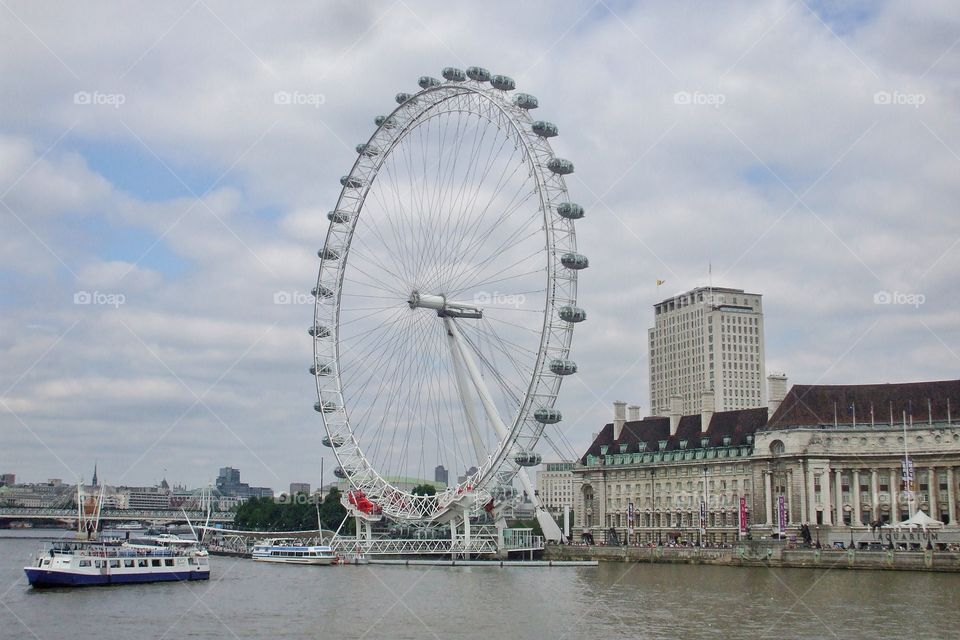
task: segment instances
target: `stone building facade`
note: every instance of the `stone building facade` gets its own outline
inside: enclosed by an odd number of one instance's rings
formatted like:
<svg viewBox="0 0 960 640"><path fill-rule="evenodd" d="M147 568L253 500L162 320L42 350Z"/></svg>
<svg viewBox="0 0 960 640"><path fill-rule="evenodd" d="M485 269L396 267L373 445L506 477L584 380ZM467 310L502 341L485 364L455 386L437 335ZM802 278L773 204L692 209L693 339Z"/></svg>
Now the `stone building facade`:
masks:
<svg viewBox="0 0 960 640"><path fill-rule="evenodd" d="M839 541L859 543L874 535L877 523L893 525L922 511L945 525L939 529L947 538L960 537L956 523L960 474L960 423L954 419L954 409L960 405L960 381L875 385L795 385L781 402L766 409L745 409L712 413L708 393L701 414L624 420L618 408L613 422L604 427L574 469L574 505L576 532L590 532L597 541L612 537L636 543L681 541L727 544L743 536L797 536L801 524L808 524L824 544ZM905 451L913 470L913 483L907 487L902 478Z"/></svg>

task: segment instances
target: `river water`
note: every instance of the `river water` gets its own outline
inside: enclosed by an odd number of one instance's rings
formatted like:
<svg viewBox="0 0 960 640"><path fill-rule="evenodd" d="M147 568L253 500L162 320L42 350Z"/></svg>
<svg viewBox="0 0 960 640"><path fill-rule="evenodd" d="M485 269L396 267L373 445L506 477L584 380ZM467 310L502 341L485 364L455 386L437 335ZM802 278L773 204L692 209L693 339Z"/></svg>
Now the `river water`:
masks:
<svg viewBox="0 0 960 640"><path fill-rule="evenodd" d="M548 568L407 567L398 566L326 567L279 566L226 557L211 557L212 577L209 582L118 586L80 589L31 590L21 570L45 544L35 538L44 531L0 531L0 638L95 638L99 640L161 638L267 638L277 640L308 638L483 638L487 639L712 638L960 638L960 575L915 572L742 568L684 565L602 564L598 567Z"/></svg>

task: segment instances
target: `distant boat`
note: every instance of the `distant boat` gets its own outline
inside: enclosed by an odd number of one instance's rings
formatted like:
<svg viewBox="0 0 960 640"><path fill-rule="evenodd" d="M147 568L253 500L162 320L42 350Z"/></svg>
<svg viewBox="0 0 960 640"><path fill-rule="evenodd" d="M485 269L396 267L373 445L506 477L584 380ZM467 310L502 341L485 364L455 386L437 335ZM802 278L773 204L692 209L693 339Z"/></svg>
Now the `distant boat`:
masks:
<svg viewBox="0 0 960 640"><path fill-rule="evenodd" d="M129 522L121 523L114 526L113 528L117 530L140 530L144 529L143 525L139 522L135 521L131 521Z"/></svg>
<svg viewBox="0 0 960 640"><path fill-rule="evenodd" d="M10 524L10 529L26 529L33 528L33 522L25 522L15 521Z"/></svg>
<svg viewBox="0 0 960 640"><path fill-rule="evenodd" d="M293 564L330 565L337 561L338 557L330 546L322 545L307 546L298 540L290 538L276 538L262 540L255 544L252 553L252 557L255 561Z"/></svg>

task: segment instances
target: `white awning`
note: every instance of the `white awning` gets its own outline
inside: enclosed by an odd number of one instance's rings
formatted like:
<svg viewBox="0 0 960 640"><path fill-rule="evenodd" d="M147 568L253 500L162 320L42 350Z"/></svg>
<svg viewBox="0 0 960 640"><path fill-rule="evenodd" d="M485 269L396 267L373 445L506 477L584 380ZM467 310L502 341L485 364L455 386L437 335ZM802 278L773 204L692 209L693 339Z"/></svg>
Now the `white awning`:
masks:
<svg viewBox="0 0 960 640"><path fill-rule="evenodd" d="M918 510L912 517L904 521L898 523L894 523L893 526L897 528L911 528L916 526L925 529L932 527L941 527L944 523L929 516L922 510Z"/></svg>

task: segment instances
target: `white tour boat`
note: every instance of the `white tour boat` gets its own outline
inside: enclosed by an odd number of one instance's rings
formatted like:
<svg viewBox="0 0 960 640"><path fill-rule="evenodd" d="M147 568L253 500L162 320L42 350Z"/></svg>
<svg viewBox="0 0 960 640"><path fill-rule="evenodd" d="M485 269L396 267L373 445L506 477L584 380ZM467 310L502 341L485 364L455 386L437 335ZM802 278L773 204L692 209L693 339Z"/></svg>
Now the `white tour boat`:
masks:
<svg viewBox="0 0 960 640"><path fill-rule="evenodd" d="M298 540L290 538L276 538L262 540L255 544L252 553L252 557L255 561L295 564L328 565L333 564L338 558L331 546L321 545L306 546Z"/></svg>
<svg viewBox="0 0 960 640"><path fill-rule="evenodd" d="M24 568L30 585L35 587L103 585L171 581L206 580L210 575L209 559L206 551L194 547L177 549L168 547L138 548L133 546L98 543L74 542L54 544L49 551L39 555L34 565Z"/></svg>

